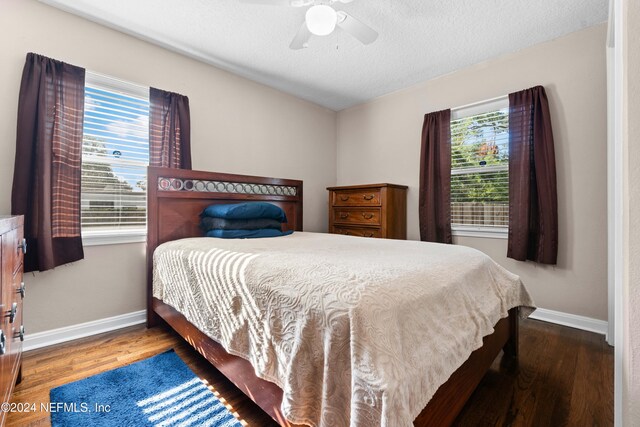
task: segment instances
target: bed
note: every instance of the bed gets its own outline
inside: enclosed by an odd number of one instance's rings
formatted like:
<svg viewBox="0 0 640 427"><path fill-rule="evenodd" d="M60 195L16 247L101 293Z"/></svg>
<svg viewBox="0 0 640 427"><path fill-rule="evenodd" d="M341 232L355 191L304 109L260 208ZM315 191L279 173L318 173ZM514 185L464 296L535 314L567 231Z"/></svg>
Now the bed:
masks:
<svg viewBox="0 0 640 427"><path fill-rule="evenodd" d="M422 338L423 328L415 328L398 347L384 344L393 340L393 333L384 341L386 319L375 321L381 311L368 309L377 303L358 304L336 310L325 308L314 313L345 321L350 337L345 333L326 334L320 337L333 350L324 352L327 360L323 379L332 378L326 389L340 391L340 387L352 385L346 408L328 398L324 406L334 413L314 416L314 408L309 416L299 404L301 400L316 404L324 398L325 389L313 391L313 375L309 375L309 382L297 386L285 378L286 367L277 365L290 352L295 355L295 372L307 372L310 365L307 353L284 346L279 353L273 339L259 348L252 347L240 328L227 336L219 330L228 329L233 319L224 317L214 333L200 317L208 306L196 307L195 301L207 300L207 295L184 299L195 283L180 276L205 276L192 260L202 258L203 254L229 253L246 261L241 267L243 279L224 279L230 283L241 282L245 288L256 282L267 286L279 295L271 301L257 292L246 290L257 311L273 310L272 320L289 315L278 305L296 289L313 300L313 286L305 290L306 283L327 276L327 283L335 283L336 272L322 270L324 264L348 270L348 253L366 254L353 269L351 280L355 283L384 262L380 255L400 253L408 244L412 249L395 261L400 264L414 252L417 260L431 260L430 270L449 262L441 252L454 251L448 258L466 258L468 264L486 264L488 291L504 282L519 281L473 250L450 246L442 247L417 242L377 241L342 236L298 233L283 238L234 241L214 239L187 239L201 235L198 225L198 214L209 204L245 201L266 201L281 206L289 219L286 227L300 232L302 228L302 181L158 168L149 168L147 269L148 285L148 326L153 326L163 321L169 325L276 421L285 427L291 425L284 413L303 425L323 419L325 425L343 424L349 417L358 425L407 425L407 418L393 418L393 414L406 410L415 425L450 425L502 348L509 357L517 356L518 305L526 305L524 315L532 304L524 288L493 309L493 315L471 316L482 334L473 338L464 338L453 353L446 341L426 347L428 339ZM402 354L402 346L407 346L412 366L426 366L420 351L445 354L428 377L440 377L435 387L428 381L421 387L407 388L407 375L401 371L388 378L343 368L339 363L356 366L387 366L379 372L392 371L393 364L387 361L389 354ZM418 312L427 293L414 283L410 299L398 292L386 294L387 300L397 299L411 308L394 316L410 316L416 311L411 324L418 325L424 316ZM475 292L485 292L471 278L457 279L452 263L447 281L467 282L458 313L466 319L463 308L482 296L468 297ZM364 301L373 301L391 280L372 276L371 282L382 283L378 287L366 284L356 294ZM360 350L379 337L380 354ZM356 298L342 284L335 294L345 293L342 304ZM352 363L359 357L371 357L371 353L383 362L377 363ZM277 335L277 324L263 327L266 335ZM421 400L411 401L413 395L429 397L427 406L422 409ZM171 296L172 283L183 281L182 290ZM314 320L312 302L301 311ZM361 387L363 378L371 384L385 384L379 388ZM404 396L401 407L393 406L399 399L384 400L395 395ZM420 262L412 262L409 271L425 269ZM322 262L302 272L304 266L313 264L315 254ZM345 353L349 356L331 363L332 355ZM170 268L174 264L195 269L187 274L179 268ZM259 334L260 322L251 325L253 335ZM365 328L358 328L356 319L367 319ZM450 296L455 286L438 292ZM333 248L321 256L322 248L328 245ZM404 278L416 276L413 272L399 275ZM296 266L291 254L302 259ZM369 395L361 393L370 388L376 392ZM302 342L313 343L313 338L305 337ZM306 375L294 375L293 383ZM280 286L289 283L297 283L292 288ZM288 263L278 274L277 266ZM345 372L351 376L339 382ZM397 388L405 393L392 393ZM217 289L223 293L236 291ZM367 404L375 409L367 412ZM157 258L154 271L154 252ZM220 247L211 249L212 243Z"/></svg>

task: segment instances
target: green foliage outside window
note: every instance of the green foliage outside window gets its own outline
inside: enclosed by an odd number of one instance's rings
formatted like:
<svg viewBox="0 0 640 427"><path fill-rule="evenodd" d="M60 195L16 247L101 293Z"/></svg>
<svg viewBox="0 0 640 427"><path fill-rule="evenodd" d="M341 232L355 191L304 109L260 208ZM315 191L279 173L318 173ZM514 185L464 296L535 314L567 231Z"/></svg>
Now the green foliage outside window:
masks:
<svg viewBox="0 0 640 427"><path fill-rule="evenodd" d="M505 226L508 214L508 110L504 109L490 113L462 118L451 122L451 140L452 171L451 184L452 222L459 224Z"/></svg>

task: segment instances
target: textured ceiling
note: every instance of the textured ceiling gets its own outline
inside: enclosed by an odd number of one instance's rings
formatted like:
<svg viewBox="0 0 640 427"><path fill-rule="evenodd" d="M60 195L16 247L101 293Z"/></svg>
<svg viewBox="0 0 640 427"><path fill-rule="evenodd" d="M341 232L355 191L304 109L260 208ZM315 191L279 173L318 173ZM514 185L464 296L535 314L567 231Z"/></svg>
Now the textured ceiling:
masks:
<svg viewBox="0 0 640 427"><path fill-rule="evenodd" d="M348 4L335 3L336 9L344 10L377 30L381 36L372 44L366 47L339 29L329 36L312 38L307 49L292 51L288 46L304 19L305 8L246 4L231 0L39 0L51 5L183 53L237 74L333 109L339 110L499 55L511 52L579 30L607 20L607 0L356 0Z"/></svg>

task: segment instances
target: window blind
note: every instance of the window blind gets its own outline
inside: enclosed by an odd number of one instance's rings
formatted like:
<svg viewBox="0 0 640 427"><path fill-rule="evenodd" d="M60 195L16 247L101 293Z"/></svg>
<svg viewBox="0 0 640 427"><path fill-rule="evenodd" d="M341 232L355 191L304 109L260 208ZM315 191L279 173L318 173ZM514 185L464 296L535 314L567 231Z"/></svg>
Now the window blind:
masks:
<svg viewBox="0 0 640 427"><path fill-rule="evenodd" d="M146 170L149 159L149 142L148 134L149 106L148 89L122 81L91 73L87 73L85 85L85 106L82 166L82 203L81 216L83 231L99 230L104 231L146 229Z"/></svg>
<svg viewBox="0 0 640 427"><path fill-rule="evenodd" d="M508 204L509 200L508 175L508 107L467 115L458 113L451 122L451 217L452 227L469 227L487 229L503 229L508 227Z"/></svg>

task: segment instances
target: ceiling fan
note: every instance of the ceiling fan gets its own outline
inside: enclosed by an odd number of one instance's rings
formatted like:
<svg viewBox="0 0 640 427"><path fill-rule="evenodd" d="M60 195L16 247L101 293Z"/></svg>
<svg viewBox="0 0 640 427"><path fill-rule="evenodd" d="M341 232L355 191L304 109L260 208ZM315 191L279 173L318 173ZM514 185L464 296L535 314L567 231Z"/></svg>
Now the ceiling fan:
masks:
<svg viewBox="0 0 640 427"><path fill-rule="evenodd" d="M305 21L300 28L291 43L290 48L296 50L308 47L308 42L312 35L322 36L329 35L335 30L336 26L350 34L364 44L369 44L375 41L378 37L378 33L370 27L343 11L336 11L332 6L336 3L350 3L354 0L244 0L240 0L241 3L246 3L268 5L300 7L309 7L305 16Z"/></svg>

